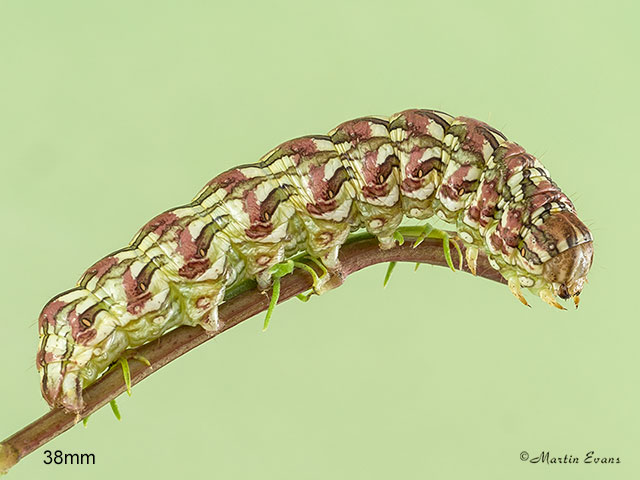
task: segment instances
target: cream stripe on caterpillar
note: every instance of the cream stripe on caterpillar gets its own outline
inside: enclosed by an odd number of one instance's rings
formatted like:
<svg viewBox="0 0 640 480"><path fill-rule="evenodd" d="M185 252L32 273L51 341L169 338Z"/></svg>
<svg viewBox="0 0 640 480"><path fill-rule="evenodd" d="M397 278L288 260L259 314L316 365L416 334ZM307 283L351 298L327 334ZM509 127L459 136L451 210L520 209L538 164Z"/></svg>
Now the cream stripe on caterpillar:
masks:
<svg viewBox="0 0 640 480"><path fill-rule="evenodd" d="M213 333L219 329L217 310L229 286L246 279L255 279L262 290L271 286L271 267L302 251L322 261L333 275L341 275L337 252L351 231L362 227L379 239L381 249L394 246L394 234L405 216L424 220L436 215L453 224L467 247L467 261L473 271L478 250L486 251L493 266L506 278L513 293L525 303L520 287L529 288L546 302L559 307L555 297L578 299L593 258L591 233L577 217L571 201L557 188L540 162L495 129L479 121L432 110L407 110L389 117L365 117L343 123L325 135L311 135L288 141L270 151L256 163L233 168L210 181L190 203L159 215L144 226L128 246L102 259L85 272L76 287L52 299L44 308L39 319L40 340L36 363L41 374L42 393L49 404L79 413L83 408L82 391L128 350L148 342L179 325L200 325Z"/></svg>

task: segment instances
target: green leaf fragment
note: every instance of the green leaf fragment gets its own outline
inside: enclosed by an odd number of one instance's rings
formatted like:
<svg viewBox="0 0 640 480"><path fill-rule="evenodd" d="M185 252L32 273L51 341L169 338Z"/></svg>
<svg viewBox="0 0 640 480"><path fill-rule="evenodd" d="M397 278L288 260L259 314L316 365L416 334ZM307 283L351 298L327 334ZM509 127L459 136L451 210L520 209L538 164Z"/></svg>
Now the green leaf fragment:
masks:
<svg viewBox="0 0 640 480"><path fill-rule="evenodd" d="M306 257L315 263L322 270L323 274L319 277L315 270L306 263L290 259L272 266L270 270L273 280L272 294L269 306L267 310L264 322L263 331L267 329L272 315L279 298L280 292L280 278L293 272L296 267L304 270L312 276L313 282L313 289L315 290L321 278L328 274L327 269L321 261L311 256ZM308 301L313 292L295 295L298 299L304 302Z"/></svg>
<svg viewBox="0 0 640 480"><path fill-rule="evenodd" d="M399 245L403 245L404 243L404 237L400 231L395 231L393 234L393 238L397 241Z"/></svg>
<svg viewBox="0 0 640 480"><path fill-rule="evenodd" d="M306 303L307 302L308 302L311 297L313 293L314 292L310 292L308 293L301 293L295 296L299 299L299 300Z"/></svg>
<svg viewBox="0 0 640 480"><path fill-rule="evenodd" d="M276 277L273 284L272 289L272 294L270 302L265 318L264 322L263 331L265 331L268 327L271 316L276 305L278 301L280 293L280 278Z"/></svg>
<svg viewBox="0 0 640 480"><path fill-rule="evenodd" d="M127 393L130 397L131 395L131 381L130 370L128 362L126 358L120 358L119 362L122 368L123 375Z"/></svg>
<svg viewBox="0 0 640 480"><path fill-rule="evenodd" d="M385 276L383 284L383 289L387 284L395 267L397 263L398 262L393 261L389 262L387 270Z"/></svg>
<svg viewBox="0 0 640 480"><path fill-rule="evenodd" d="M319 281L319 278L316 272L313 268L306 264L301 262L293 262L293 265L298 268L302 269L306 271L312 276L313 280L313 284L314 288L316 286L318 281Z"/></svg>
<svg viewBox="0 0 640 480"><path fill-rule="evenodd" d="M443 236L443 248L445 259L448 265L451 269L451 270L455 272L455 269L452 260L449 242L450 242L449 236L445 233Z"/></svg>
<svg viewBox="0 0 640 480"><path fill-rule="evenodd" d="M461 250L457 242L451 239L447 233L448 232L433 228L430 224L426 224L422 229L417 238L413 246L414 248L420 245L427 237L434 238L440 238L443 242L443 249L446 261L451 270L455 272L455 268L453 264L449 242L453 243L459 256L459 269L462 270L463 259ZM418 266L417 264L415 270L417 270Z"/></svg>
<svg viewBox="0 0 640 480"><path fill-rule="evenodd" d="M413 246L413 248L415 248L421 244L427 237L431 236L434 229L428 222L427 224L425 224L420 233Z"/></svg>
<svg viewBox="0 0 640 480"><path fill-rule="evenodd" d="M84 417L82 421L83 423L83 425L86 429L88 422L88 421L90 417L90 415L89 415L85 417Z"/></svg>
<svg viewBox="0 0 640 480"><path fill-rule="evenodd" d="M459 265L458 270L462 270L463 266L463 259L462 252L458 243L456 240L452 240L452 242L454 245L458 254L459 261Z"/></svg>
<svg viewBox="0 0 640 480"><path fill-rule="evenodd" d="M326 267L322 261L312 256L307 257L317 265L319 266L323 273L321 276L322 277L327 274L328 274L328 271Z"/></svg>
<svg viewBox="0 0 640 480"><path fill-rule="evenodd" d="M115 417L120 421L121 420L121 416L115 399L113 399L110 401L110 405Z"/></svg>
<svg viewBox="0 0 640 480"><path fill-rule="evenodd" d="M279 278L292 272L294 268L294 264L293 260L288 260L274 265L270 268L270 272L271 272L273 276Z"/></svg>

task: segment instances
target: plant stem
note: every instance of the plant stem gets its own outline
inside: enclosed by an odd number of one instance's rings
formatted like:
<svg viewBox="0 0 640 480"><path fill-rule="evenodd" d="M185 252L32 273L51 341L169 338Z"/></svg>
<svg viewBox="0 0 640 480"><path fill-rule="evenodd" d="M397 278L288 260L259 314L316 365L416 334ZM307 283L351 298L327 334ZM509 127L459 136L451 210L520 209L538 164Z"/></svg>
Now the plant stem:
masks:
<svg viewBox="0 0 640 480"><path fill-rule="evenodd" d="M223 328L211 335L199 327L182 326L135 350L129 356L131 386L135 385L154 372L199 345L247 319L268 309L270 298L254 288L245 288L236 289L233 297L225 299L219 310L219 318ZM55 408L21 430L0 443L0 473L4 473L21 459L62 433L124 392L127 386L119 369L112 369L93 384L86 388L83 393L85 408L79 416L65 411L61 408ZM376 239L369 235L355 235L341 248L339 257L342 267L342 278L334 279L332 287L339 286L347 276L364 268L378 263L393 262L425 263L447 267L441 239L428 238L413 249L413 245L417 238L413 228L401 229L405 242L388 250L381 250ZM278 304L310 289L313 280L311 275L303 269L295 269L293 273L282 277ZM500 274L490 266L486 257L480 253L477 262L477 275L497 282L506 283ZM304 262L321 274L319 267L314 262ZM150 366L135 358L148 359ZM466 264L462 270L469 272Z"/></svg>

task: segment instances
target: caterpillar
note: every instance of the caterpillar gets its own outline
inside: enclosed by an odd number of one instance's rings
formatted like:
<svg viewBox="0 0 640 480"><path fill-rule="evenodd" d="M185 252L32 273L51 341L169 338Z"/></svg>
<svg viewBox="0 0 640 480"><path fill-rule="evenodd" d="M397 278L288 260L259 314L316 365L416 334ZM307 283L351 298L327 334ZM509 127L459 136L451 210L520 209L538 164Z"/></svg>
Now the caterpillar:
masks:
<svg viewBox="0 0 640 480"><path fill-rule="evenodd" d="M83 274L75 287L49 300L38 317L39 341L36 363L40 373L42 394L51 407L60 406L75 414L83 410L82 391L131 348L135 348L180 325L199 325L211 333L220 328L217 312L228 288L247 279L254 279L261 290L270 288L274 267L302 251L321 262L332 276L340 276L339 249L353 230L364 229L377 238L381 249L394 247L395 235L404 217L425 220L434 215L454 225L458 235L467 248L466 261L473 272L479 250L486 252L492 266L507 280L510 290L526 305L520 288L527 288L548 304L561 308L555 297L578 301L593 259L593 240L589 229L580 221L569 198L564 195L538 160L496 129L480 121L433 110L411 109L386 117L363 117L343 123L325 135L308 135L288 141L267 152L257 163L242 165L222 173L205 185L192 202L160 214L141 228L128 246L99 260Z"/></svg>

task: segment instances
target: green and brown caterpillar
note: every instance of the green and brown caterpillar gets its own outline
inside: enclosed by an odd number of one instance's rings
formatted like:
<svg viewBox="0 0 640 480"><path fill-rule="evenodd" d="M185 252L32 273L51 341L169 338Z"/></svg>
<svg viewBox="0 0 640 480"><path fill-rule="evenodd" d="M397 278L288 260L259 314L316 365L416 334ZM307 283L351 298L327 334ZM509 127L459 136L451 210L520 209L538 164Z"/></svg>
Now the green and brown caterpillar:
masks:
<svg viewBox="0 0 640 480"><path fill-rule="evenodd" d="M365 117L343 123L325 135L304 136L284 143L267 153L258 163L239 166L213 178L189 204L163 213L144 225L129 245L99 261L85 272L76 287L50 300L39 317L40 339L36 362L41 375L41 391L48 403L77 413L83 409L82 390L128 350L148 342L179 325L199 325L213 333L219 328L217 311L227 288L244 279L255 279L262 290L270 287L275 266L301 251L322 262L331 275L341 275L337 252L352 231L362 228L377 237L381 248L391 248L403 216L425 220L435 215L455 225L458 234L467 247L466 259L472 272L479 249L485 251L492 265L505 277L512 292L525 304L520 288L525 286L551 305L561 308L554 296L578 300L593 259L592 234L578 218L571 202L559 189L539 161L495 129L479 121L432 110L409 110L387 117Z"/></svg>

